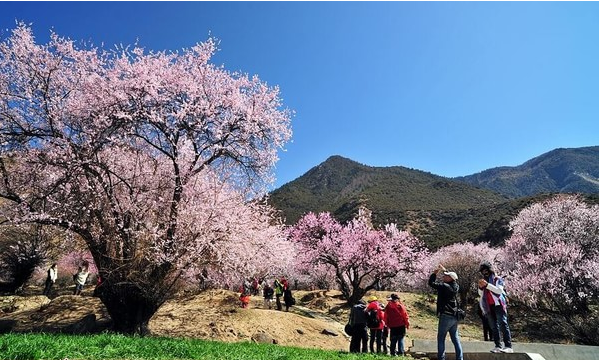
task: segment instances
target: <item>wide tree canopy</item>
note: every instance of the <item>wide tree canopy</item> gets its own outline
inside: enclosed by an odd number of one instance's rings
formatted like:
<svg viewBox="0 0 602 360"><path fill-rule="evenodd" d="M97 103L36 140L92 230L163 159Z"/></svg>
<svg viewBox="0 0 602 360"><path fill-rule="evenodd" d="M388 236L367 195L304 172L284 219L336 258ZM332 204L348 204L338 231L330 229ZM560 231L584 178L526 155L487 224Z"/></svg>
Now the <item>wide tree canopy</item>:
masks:
<svg viewBox="0 0 602 360"><path fill-rule="evenodd" d="M510 224L513 232L504 249L505 268L512 278L512 295L528 304L550 313L550 318L556 320L563 329L578 341L589 344L598 342L599 264L599 205L590 206L575 196L561 195L550 200L532 205L522 210Z"/></svg>
<svg viewBox="0 0 602 360"><path fill-rule="evenodd" d="M398 230L394 224L387 225L384 229L376 230L372 228L368 217L361 216L344 225L339 223L328 213L308 213L299 220L290 230L290 239L297 246L298 254L296 259L298 269L302 272L319 274L314 271L328 271L334 276L339 287L349 304L354 304L369 291L378 287L380 282L394 277L401 272L412 272L425 252L424 244L407 232Z"/></svg>
<svg viewBox="0 0 602 360"><path fill-rule="evenodd" d="M143 332L146 322L171 292L176 281L185 273L220 274L235 272L238 265L259 261L258 253L276 256L278 251L288 251L281 226L273 221L271 208L260 202L251 200L264 194L280 149L290 138L290 111L282 108L278 87L270 87L258 78L230 72L209 62L216 49L216 41L211 39L177 53L147 52L139 47L126 47L112 51L83 46L52 33L48 44L37 44L30 28L20 23L0 45L0 197L5 199L2 215L12 223L32 222L60 227L78 234L90 250L103 280L100 296L111 314L118 330Z"/></svg>

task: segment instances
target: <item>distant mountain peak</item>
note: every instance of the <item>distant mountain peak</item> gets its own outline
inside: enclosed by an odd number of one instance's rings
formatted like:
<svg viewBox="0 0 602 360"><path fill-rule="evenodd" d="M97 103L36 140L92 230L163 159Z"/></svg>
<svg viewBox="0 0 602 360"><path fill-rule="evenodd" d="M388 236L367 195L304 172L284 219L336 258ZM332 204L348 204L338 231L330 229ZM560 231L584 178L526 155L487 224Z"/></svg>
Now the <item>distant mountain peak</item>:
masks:
<svg viewBox="0 0 602 360"><path fill-rule="evenodd" d="M529 160L519 166L513 167L507 166L489 169L476 174L455 178L455 180L494 191L509 197L515 198L546 193L555 193L559 192L593 194L599 192L599 146L576 148L558 148Z"/></svg>

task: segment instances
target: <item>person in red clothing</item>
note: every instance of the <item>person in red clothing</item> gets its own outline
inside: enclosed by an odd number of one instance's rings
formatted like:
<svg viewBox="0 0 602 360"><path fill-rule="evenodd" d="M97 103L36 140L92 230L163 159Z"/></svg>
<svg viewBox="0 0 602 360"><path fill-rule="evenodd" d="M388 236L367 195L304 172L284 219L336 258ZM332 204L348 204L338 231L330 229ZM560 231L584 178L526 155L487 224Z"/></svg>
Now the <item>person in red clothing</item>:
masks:
<svg viewBox="0 0 602 360"><path fill-rule="evenodd" d="M392 356L405 354L404 338L406 334L406 329L409 329L409 318L404 305L400 301L398 294L392 294L387 300L389 301L385 309L385 321L387 326L390 330L390 353Z"/></svg>
<svg viewBox="0 0 602 360"><path fill-rule="evenodd" d="M366 309L366 313L368 314L372 311L376 312L376 317L380 324L376 327L370 327L370 342L369 344L371 353L374 353L374 344L376 340L376 353L386 352L386 347L383 351L382 346L382 339L384 324L384 313L379 302L377 297L373 295L369 297L368 301L369 303Z"/></svg>

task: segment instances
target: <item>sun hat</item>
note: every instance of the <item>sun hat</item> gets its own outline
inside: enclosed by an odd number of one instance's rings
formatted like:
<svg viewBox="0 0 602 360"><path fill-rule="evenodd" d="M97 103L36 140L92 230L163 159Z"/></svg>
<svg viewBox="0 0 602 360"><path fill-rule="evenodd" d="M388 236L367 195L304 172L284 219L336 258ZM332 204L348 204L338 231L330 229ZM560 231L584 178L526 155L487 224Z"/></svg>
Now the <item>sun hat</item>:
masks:
<svg viewBox="0 0 602 360"><path fill-rule="evenodd" d="M391 294L387 300L390 301L394 300L398 300L400 299L398 295L394 293L392 294Z"/></svg>
<svg viewBox="0 0 602 360"><path fill-rule="evenodd" d="M372 297L371 295L368 299L368 303L369 302L377 301L378 300L377 296L372 295Z"/></svg>
<svg viewBox="0 0 602 360"><path fill-rule="evenodd" d="M444 272L444 275L450 276L453 280L458 280L458 275L454 272Z"/></svg>

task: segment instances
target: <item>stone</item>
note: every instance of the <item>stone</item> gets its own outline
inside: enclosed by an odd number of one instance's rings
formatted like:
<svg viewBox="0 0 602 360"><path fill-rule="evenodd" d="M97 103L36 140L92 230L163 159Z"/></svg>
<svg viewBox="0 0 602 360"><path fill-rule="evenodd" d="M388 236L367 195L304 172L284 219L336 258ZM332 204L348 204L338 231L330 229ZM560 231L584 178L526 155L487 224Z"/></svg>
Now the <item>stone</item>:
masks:
<svg viewBox="0 0 602 360"><path fill-rule="evenodd" d="M336 332L331 330L325 329L324 328L321 332L321 334L332 336L337 336L340 335Z"/></svg>
<svg viewBox="0 0 602 360"><path fill-rule="evenodd" d="M274 339L273 340L272 336L266 333L262 332L258 332L251 336L251 338L252 340L257 343L272 344Z"/></svg>
<svg viewBox="0 0 602 360"><path fill-rule="evenodd" d="M94 333L96 329L96 318L95 314L88 314L81 319L75 323L68 326L64 329L64 333L75 334L87 334Z"/></svg>

